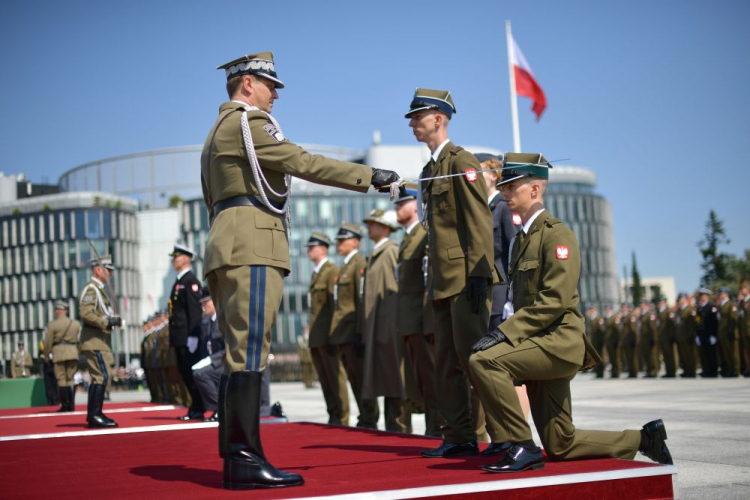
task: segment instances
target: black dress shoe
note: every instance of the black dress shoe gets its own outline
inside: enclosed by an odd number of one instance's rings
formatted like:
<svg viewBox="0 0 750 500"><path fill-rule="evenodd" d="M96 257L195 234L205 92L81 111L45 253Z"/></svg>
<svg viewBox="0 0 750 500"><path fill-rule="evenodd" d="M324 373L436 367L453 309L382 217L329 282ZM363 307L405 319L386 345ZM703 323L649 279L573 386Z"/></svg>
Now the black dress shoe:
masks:
<svg viewBox="0 0 750 500"><path fill-rule="evenodd" d="M211 416L208 417L203 419L204 422L218 422L218 412L213 412Z"/></svg>
<svg viewBox="0 0 750 500"><path fill-rule="evenodd" d="M119 426L115 421L99 415L94 415L89 418L87 426L89 428L114 428Z"/></svg>
<svg viewBox="0 0 750 500"><path fill-rule="evenodd" d="M270 415L277 418L286 418L286 416L283 410L282 406L280 402L275 402L272 406Z"/></svg>
<svg viewBox="0 0 750 500"><path fill-rule="evenodd" d="M496 456L501 454L507 451L513 444L512 442L505 442L501 443L491 443L486 449L481 452L481 456Z"/></svg>
<svg viewBox="0 0 750 500"><path fill-rule="evenodd" d="M203 413L192 410L189 410L187 414L179 417L177 419L181 421L194 420L201 420L205 419Z"/></svg>
<svg viewBox="0 0 750 500"><path fill-rule="evenodd" d="M505 473L520 472L528 470L535 470L544 468L544 462L542 452L540 448L536 448L536 450L528 450L521 446L516 444L511 444L511 446L501 460L491 464L485 464L482 468L483 470L494 473Z"/></svg>
<svg viewBox="0 0 750 500"><path fill-rule="evenodd" d="M463 456L474 456L479 454L478 446L476 441L466 443L458 444L443 443L440 447L428 450L422 450L420 453L421 456L427 458L447 458Z"/></svg>
<svg viewBox="0 0 750 500"><path fill-rule="evenodd" d="M639 447L640 452L655 462L662 464L673 465L673 460L671 454L665 442L667 439L667 435L664 422L660 419L648 423L644 425L641 431L641 443Z"/></svg>
<svg viewBox="0 0 750 500"><path fill-rule="evenodd" d="M243 452L224 459L224 475L223 488L231 490L245 490L261 488L273 488L297 486L303 485L304 481L301 475L284 471L277 469L262 457L247 452Z"/></svg>

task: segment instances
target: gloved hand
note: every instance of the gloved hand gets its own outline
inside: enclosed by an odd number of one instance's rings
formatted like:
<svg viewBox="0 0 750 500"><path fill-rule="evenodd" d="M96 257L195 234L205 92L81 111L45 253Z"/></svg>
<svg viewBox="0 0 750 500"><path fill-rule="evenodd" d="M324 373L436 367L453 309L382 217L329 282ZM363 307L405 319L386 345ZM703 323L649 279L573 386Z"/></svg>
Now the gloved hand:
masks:
<svg viewBox="0 0 750 500"><path fill-rule="evenodd" d="M108 329L110 329L114 327L118 327L122 326L122 318L117 316L112 317L108 318Z"/></svg>
<svg viewBox="0 0 750 500"><path fill-rule="evenodd" d="M717 337L715 336L710 336L709 339L711 345L716 345L717 341Z"/></svg>
<svg viewBox="0 0 750 500"><path fill-rule="evenodd" d="M189 336L187 339L187 346L190 353L195 353L197 349L199 340L198 337L193 336Z"/></svg>
<svg viewBox="0 0 750 500"><path fill-rule="evenodd" d="M477 342L472 346L472 352L476 352L485 350L498 344L506 340L505 335L499 330L493 330L484 337Z"/></svg>
<svg viewBox="0 0 750 500"><path fill-rule="evenodd" d="M479 313L486 301L489 288L488 280L486 278L478 277L469 277L467 285L467 297L471 303L471 309L473 313Z"/></svg>
<svg viewBox="0 0 750 500"><path fill-rule="evenodd" d="M372 176L371 185L376 188L380 192L389 192L389 185L397 181L401 178L396 172L388 170L373 168L372 171Z"/></svg>
<svg viewBox="0 0 750 500"><path fill-rule="evenodd" d="M701 342L700 337L696 337L695 342L696 340L696 344L699 348L701 346Z"/></svg>
<svg viewBox="0 0 750 500"><path fill-rule="evenodd" d="M359 356L363 356L365 351L365 344L363 343L361 333L355 333L353 339L353 347L355 354Z"/></svg>

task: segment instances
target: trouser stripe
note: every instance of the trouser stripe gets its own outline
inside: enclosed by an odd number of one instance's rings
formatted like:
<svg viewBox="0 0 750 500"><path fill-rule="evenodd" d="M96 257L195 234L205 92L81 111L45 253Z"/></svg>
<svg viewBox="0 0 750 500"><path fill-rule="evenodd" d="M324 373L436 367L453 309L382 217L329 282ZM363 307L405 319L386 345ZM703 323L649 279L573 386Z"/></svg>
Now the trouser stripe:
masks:
<svg viewBox="0 0 750 500"><path fill-rule="evenodd" d="M265 327L264 322L264 318L266 283L266 266L260 266L258 269L259 276L258 297L258 320L256 344L254 365L256 370L260 370L262 349L264 338L264 333Z"/></svg>
<svg viewBox="0 0 750 500"><path fill-rule="evenodd" d="M101 351L94 351L95 356L100 370L102 374L103 380L103 385L106 387L108 384L108 380L109 376L107 367L100 352Z"/></svg>

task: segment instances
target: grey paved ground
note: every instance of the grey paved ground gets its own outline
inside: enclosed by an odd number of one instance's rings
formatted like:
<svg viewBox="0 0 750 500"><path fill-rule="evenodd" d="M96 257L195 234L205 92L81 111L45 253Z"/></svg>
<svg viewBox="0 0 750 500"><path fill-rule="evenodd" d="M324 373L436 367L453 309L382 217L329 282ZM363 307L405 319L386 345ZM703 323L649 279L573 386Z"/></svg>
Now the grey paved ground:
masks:
<svg viewBox="0 0 750 500"><path fill-rule="evenodd" d="M664 418L669 436L668 443L679 469L678 479L680 497L686 499L750 499L750 379L683 380L679 379L633 380L596 380L589 374L581 374L572 383L574 419L577 427L606 430L621 430L625 428L637 428L653 418ZM307 391L301 383L272 384L271 393L273 401L281 401L290 421L308 421L324 423L328 420L319 387ZM147 392L135 393L113 393L113 401L147 400ZM415 432L424 433L424 418L416 414L413 423ZM356 402L351 397L352 423L357 415ZM639 459L649 460L639 455Z"/></svg>

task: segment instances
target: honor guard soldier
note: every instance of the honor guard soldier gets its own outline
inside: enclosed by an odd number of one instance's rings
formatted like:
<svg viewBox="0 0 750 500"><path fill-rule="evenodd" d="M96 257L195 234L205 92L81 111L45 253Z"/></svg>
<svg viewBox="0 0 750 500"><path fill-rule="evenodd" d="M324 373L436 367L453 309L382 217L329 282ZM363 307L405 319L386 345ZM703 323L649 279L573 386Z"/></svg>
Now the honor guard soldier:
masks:
<svg viewBox="0 0 750 500"><path fill-rule="evenodd" d="M426 282L424 278L424 263L426 256L427 234L424 228L419 222L417 211L417 190L407 188L401 196L395 200L397 219L406 232L399 248L397 273L399 292L397 327L400 335L403 339L406 352L410 359L420 396L424 403L426 430L425 435L440 436L441 418L438 411L438 400L435 383L434 347L425 335L423 315Z"/></svg>
<svg viewBox="0 0 750 500"><path fill-rule="evenodd" d="M495 268L492 232L492 215L488 206L486 186L477 173L481 168L475 156L448 140L448 124L456 109L449 91L417 88L406 116L417 141L425 143L430 150L431 158L420 175L419 204L421 218L427 229L432 280L428 293L433 305L435 332L436 384L439 395L439 409L446 421L442 434L443 442L438 448L421 451L422 457L435 458L478 454L477 429L484 429L482 412L471 408L471 376L468 362L472 345L487 333L491 301L491 286L499 281Z"/></svg>
<svg viewBox="0 0 750 500"><path fill-rule="evenodd" d="M738 308L736 302L732 301L730 296L731 290L726 287L719 288L718 305L718 331L717 340L721 372L722 377L736 378L739 374L740 370L737 327L738 319Z"/></svg>
<svg viewBox="0 0 750 500"><path fill-rule="evenodd" d="M637 308L633 309L630 303L625 302L621 305L619 314L620 318L621 333L620 337L621 341L620 345L620 349L625 366L628 373L628 378L638 378L638 353L637 348L639 324L639 311Z"/></svg>
<svg viewBox="0 0 750 500"><path fill-rule="evenodd" d="M25 348L24 341L19 341L17 344L17 350L13 352L11 362L11 372L12 378L29 378L31 375L31 368L33 365L33 361L29 352Z"/></svg>
<svg viewBox="0 0 750 500"><path fill-rule="evenodd" d="M596 306L590 306L586 313L587 320L586 323L587 335L593 347L600 355L604 353L605 341L605 336L606 326L604 317L599 316L598 310ZM603 362L597 365L595 369L596 378L603 378L605 366Z"/></svg>
<svg viewBox="0 0 750 500"><path fill-rule="evenodd" d="M87 420L89 428L110 427L117 427L116 422L104 415L102 410L105 391L110 379L110 366L114 365L114 358L111 347L111 336L113 328L122 326L122 319L114 314L108 292L109 288L108 284L114 270L111 256L106 255L92 261L92 277L81 293L79 304L79 315L83 324L80 336L80 349L87 361L87 365L91 378L88 394Z"/></svg>
<svg viewBox="0 0 750 500"><path fill-rule="evenodd" d="M190 268L190 264L195 255L192 249L179 243L174 245L173 252L169 254L172 258L172 264L177 276L171 291L168 305L169 311L169 332L170 346L174 348L179 372L183 382L190 396L191 402L187 414L177 418L179 420L203 420L205 409L193 378L192 367L200 359L199 346L199 336L202 314L200 302L201 296L201 284Z"/></svg>
<svg viewBox="0 0 750 500"><path fill-rule="evenodd" d="M750 284L746 281L741 287L738 296L738 313L740 348L743 365L742 374L746 377L750 376Z"/></svg>
<svg viewBox="0 0 750 500"><path fill-rule="evenodd" d="M718 308L709 300L713 292L707 288L701 288L697 290L698 296L695 316L697 327L696 343L699 347L702 354L701 363L702 371L699 375L704 378L716 378L718 375L718 357L717 353L718 331Z"/></svg>
<svg viewBox="0 0 750 500"><path fill-rule="evenodd" d="M200 326L200 338L202 345L205 345L207 356L193 366L193 378L206 410L212 413L209 417L205 418L204 422L217 422L219 409L218 402L219 387L223 370L223 360L225 353L225 343L222 335L218 328L216 310L207 287L203 287L200 301L203 313L203 317Z"/></svg>
<svg viewBox="0 0 750 500"><path fill-rule="evenodd" d="M45 347L44 358L52 360L60 398L61 407L57 412L74 412L75 387L74 376L77 367L79 355L77 344L81 327L79 322L68 317L69 306L65 301L55 301L55 319L46 326L44 342Z"/></svg>
<svg viewBox="0 0 750 500"><path fill-rule="evenodd" d="M677 297L677 309L675 313L676 339L678 354L679 364L683 371L681 375L682 378L695 378L697 369L696 360L696 333L697 329L696 312L692 303L692 297L689 297L686 292L680 292Z"/></svg>
<svg viewBox="0 0 750 500"><path fill-rule="evenodd" d="M675 308L668 307L666 299L661 297L658 302L658 323L657 336L659 349L664 360L665 368L665 374L663 378L676 378L676 362L675 353L676 337Z"/></svg>
<svg viewBox="0 0 750 500"><path fill-rule="evenodd" d="M363 307L361 299L366 260L358 250L362 234L362 227L344 221L336 234L336 245L337 253L345 258L334 287L334 310L329 341L338 347L359 411L357 427L376 429L379 416L379 409L375 401L362 399L362 391L364 384L364 360L365 348L362 337L363 325Z"/></svg>
<svg viewBox="0 0 750 500"><path fill-rule="evenodd" d="M314 231L306 244L308 256L314 266L308 293L309 323L309 342L313 363L316 369L329 416L328 424L339 425L348 425L349 413L349 403L345 369L342 364L337 346L330 342L331 325L334 307L333 301L334 289L339 269L328 258L328 248L332 244L327 235Z"/></svg>
<svg viewBox="0 0 750 500"><path fill-rule="evenodd" d="M605 324L605 342L608 360L611 367L610 377L613 379L618 379L620 375L621 360L620 349L620 324L621 320L619 314L614 314L613 304L605 304L603 308Z"/></svg>
<svg viewBox="0 0 750 500"><path fill-rule="evenodd" d="M656 378L660 367L657 346L657 315L652 309L651 303L644 299L640 305L640 327L638 341L640 356L644 364L643 369L646 378Z"/></svg>
<svg viewBox="0 0 750 500"><path fill-rule="evenodd" d="M225 71L227 93L230 100L220 106L219 115L206 140L201 157L201 184L211 223L204 260L206 277L217 309L219 328L225 336L227 351L226 419L219 417L220 434L225 425L228 447L224 462L224 487L231 489L295 486L303 484L302 476L277 470L265 459L259 433L260 384L270 346L271 335L281 302L283 278L290 273L287 230L287 221L291 176L297 176L308 181L365 193L371 185L384 190L400 179L396 173L310 154L285 138L278 122L270 114L282 83L276 71L272 51L239 57L217 68Z"/></svg>
<svg viewBox="0 0 750 500"><path fill-rule="evenodd" d="M585 336L583 317L579 310L578 286L581 264L579 249L574 232L544 209L544 198L551 166L541 154L508 153L500 187L509 207L522 217L523 227L513 242L509 271L513 314L494 331L476 343L470 363L485 410L493 447L499 450L500 461L482 467L486 471L498 473L516 472L544 467L542 452L535 444L514 389L514 380L523 380L527 388L533 418L549 460L606 457L633 459L639 450L656 462L672 464L672 459L665 443L666 433L662 420L647 423L642 430L627 430L620 432L577 430L572 423L570 381L580 369L590 369L601 360Z"/></svg>

